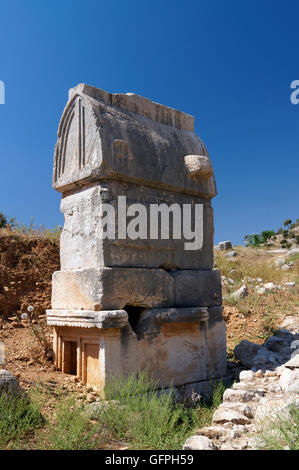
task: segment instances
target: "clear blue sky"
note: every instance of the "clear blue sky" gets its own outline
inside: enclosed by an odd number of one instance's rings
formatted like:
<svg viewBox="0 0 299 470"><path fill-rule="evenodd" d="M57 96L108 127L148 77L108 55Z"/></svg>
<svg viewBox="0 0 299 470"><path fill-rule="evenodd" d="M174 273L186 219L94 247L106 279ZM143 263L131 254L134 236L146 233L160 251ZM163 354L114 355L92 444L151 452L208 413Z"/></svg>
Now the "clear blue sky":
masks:
<svg viewBox="0 0 299 470"><path fill-rule="evenodd" d="M83 81L111 92L133 92L194 115L196 132L206 144L214 166L219 195L214 199L215 219L215 243L229 238L234 243L241 243L245 234L279 227L285 218L299 218L298 201L299 108L290 103L290 82L299 78L299 5L298 0L104 0L50 0L0 0L0 79L6 83L6 105L0 105L0 211L28 223L33 215L35 223L52 227L63 222L59 209L60 195L51 188L52 161L58 122L67 98L68 89Z"/></svg>

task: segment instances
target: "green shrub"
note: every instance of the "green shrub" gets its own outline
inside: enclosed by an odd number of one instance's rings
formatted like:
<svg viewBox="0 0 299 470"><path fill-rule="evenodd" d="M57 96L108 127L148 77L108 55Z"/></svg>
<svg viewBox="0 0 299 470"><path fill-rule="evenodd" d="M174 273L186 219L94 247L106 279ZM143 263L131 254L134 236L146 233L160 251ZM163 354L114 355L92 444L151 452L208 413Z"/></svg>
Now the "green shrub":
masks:
<svg viewBox="0 0 299 470"><path fill-rule="evenodd" d="M173 391L165 392L156 390L156 384L145 375L147 374L141 374L136 380L133 376L128 379L117 379L106 386L107 399L117 400L117 404L113 403L108 407L103 407L102 413L100 417L100 422L109 430L113 437L130 443L132 448L145 449L180 449L185 439L190 431L196 423L196 417L193 409L188 410L181 405L176 404Z"/></svg>
<svg viewBox="0 0 299 470"><path fill-rule="evenodd" d="M85 415L81 406L76 403L74 399L62 400L58 405L55 419L47 425L46 433L40 439L40 447L43 448L53 450L91 450L97 447L97 434L98 427L91 423Z"/></svg>
<svg viewBox="0 0 299 470"><path fill-rule="evenodd" d="M288 237L289 238L295 238L295 233L292 231L290 231Z"/></svg>
<svg viewBox="0 0 299 470"><path fill-rule="evenodd" d="M16 441L24 437L29 432L41 426L44 421L40 411L38 402L35 400L31 400L25 395L18 396L16 397L8 393L3 392L0 396L0 448L4 448L10 441Z"/></svg>
<svg viewBox="0 0 299 470"><path fill-rule="evenodd" d="M275 232L272 230L266 230L262 232L261 235L264 241L265 242L273 236L275 236Z"/></svg>
<svg viewBox="0 0 299 470"><path fill-rule="evenodd" d="M290 219L286 219L283 224L285 226L289 226L292 222L292 220Z"/></svg>
<svg viewBox="0 0 299 470"><path fill-rule="evenodd" d="M8 224L8 220L6 216L4 216L4 214L0 212L0 228L5 228Z"/></svg>
<svg viewBox="0 0 299 470"><path fill-rule="evenodd" d="M296 244L299 244L299 235L296 235L295 240L296 240Z"/></svg>
<svg viewBox="0 0 299 470"><path fill-rule="evenodd" d="M180 450L186 438L191 435L194 428L203 425L210 425L211 417L216 402L218 404L223 392L221 386L215 387L214 397L209 404L201 403L194 407L187 407L176 401L174 391L171 387L167 390L157 390L157 384L144 372L136 378L132 376L126 379L119 378L112 380L106 385L105 392L108 399L114 400L101 408L98 416L99 422L104 429L108 430L112 438L127 442L132 449Z"/></svg>
<svg viewBox="0 0 299 470"><path fill-rule="evenodd" d="M262 235L256 234L250 234L252 235L247 235L244 237L245 245L247 246L251 246L256 247L263 243L265 241Z"/></svg>

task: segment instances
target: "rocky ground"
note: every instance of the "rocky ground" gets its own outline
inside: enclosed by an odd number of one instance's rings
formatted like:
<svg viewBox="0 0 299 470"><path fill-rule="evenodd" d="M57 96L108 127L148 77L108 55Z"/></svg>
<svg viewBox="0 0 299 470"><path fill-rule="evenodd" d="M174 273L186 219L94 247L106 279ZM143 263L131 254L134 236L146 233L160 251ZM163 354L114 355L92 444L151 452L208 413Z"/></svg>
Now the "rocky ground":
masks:
<svg viewBox="0 0 299 470"><path fill-rule="evenodd" d="M269 339L265 345L259 347L252 343L243 343L236 353L241 359L243 354L248 367L252 365L251 369L240 371L239 380L224 392L223 402L214 413L211 426L200 429L185 442L184 449L201 450L236 450L255 449L259 444L259 434L270 418L275 419L281 417L283 413L287 413L291 404L299 407L299 355L295 353L299 351L299 334L294 334L282 329L274 336Z"/></svg>
<svg viewBox="0 0 299 470"><path fill-rule="evenodd" d="M260 446L259 438L263 430L274 420L279 420L283 415L288 420L288 414L291 406L299 407L299 338L298 267L299 249L295 247L289 250L243 248L226 246L228 250L216 250L216 265L223 272L222 279L224 299L224 313L227 327L228 361L229 370L235 370L237 381L225 391L222 403L214 413L211 426L197 430L185 443L184 449L201 450L243 450L254 449ZM239 374L239 367L244 368Z"/></svg>

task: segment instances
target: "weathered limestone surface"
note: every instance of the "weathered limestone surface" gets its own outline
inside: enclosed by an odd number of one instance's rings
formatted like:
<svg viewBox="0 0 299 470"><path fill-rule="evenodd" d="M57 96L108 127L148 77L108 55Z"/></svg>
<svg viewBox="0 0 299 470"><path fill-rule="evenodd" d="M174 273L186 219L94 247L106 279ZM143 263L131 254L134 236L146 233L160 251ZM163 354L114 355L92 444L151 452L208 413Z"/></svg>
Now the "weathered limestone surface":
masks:
<svg viewBox="0 0 299 470"><path fill-rule="evenodd" d="M226 372L225 327L222 311L221 279L218 271L213 268L213 242L214 226L211 199L217 194L213 169L207 150L194 131L193 117L134 94L111 94L82 83L71 90L59 126L54 158L53 187L62 193L61 208L65 222L61 237L61 271L53 273L52 309L47 312L48 324L54 327L54 354L57 367L67 373L75 373L84 381L103 390L106 383L112 376L134 374L143 369L151 372L162 388L174 384L190 397L194 391L200 393L212 379L221 377ZM135 237L127 235L128 223L134 215L126 213L133 204L141 204L148 215L153 205L166 208L170 214L176 205L181 210L185 207L191 208L191 231L203 229L203 243L195 250L186 250L185 221L181 220L183 236L178 239L171 227L168 239L150 237L151 219ZM107 218L102 218L108 204L114 216L115 237L105 238ZM201 225L197 227L200 215L194 211L200 204L203 209Z"/></svg>
<svg viewBox="0 0 299 470"><path fill-rule="evenodd" d="M120 94L114 95L84 84L80 84L70 91L68 103L64 111L59 127L55 155L53 183L55 188L62 192L69 188L92 181L115 179L160 188L208 197L213 197L216 193L215 181L211 170L203 177L195 175L185 163L184 157L189 155L203 156L209 158L207 151L200 139L193 132L193 118L186 114L152 102L145 98L132 94Z"/></svg>
<svg viewBox="0 0 299 470"><path fill-rule="evenodd" d="M147 308L151 308L163 306L174 307L188 307L222 305L220 275L217 270L178 270L170 272L160 269L128 268L101 268L99 269L92 269L68 271L58 271L53 274L52 295L52 308L57 309L92 309L96 310L115 309L123 309L126 305Z"/></svg>
<svg viewBox="0 0 299 470"><path fill-rule="evenodd" d="M0 371L0 395L4 392L8 392L12 394L17 394L21 393L21 390L18 379L10 372L8 370L2 369Z"/></svg>
<svg viewBox="0 0 299 470"><path fill-rule="evenodd" d="M127 305L148 308L172 304L174 299L174 282L172 276L164 270L158 269L126 268L102 268L100 269L93 269L69 271L59 271L54 273L53 278L53 283L52 308L57 309L61 308L68 309L91 309L95 310L116 309L114 310L122 309Z"/></svg>
<svg viewBox="0 0 299 470"><path fill-rule="evenodd" d="M64 215L65 221L64 228L61 235L61 269L65 270L120 266L175 269L213 269L213 236L214 232L213 217L213 211L209 200L202 198L197 198L184 194L173 193L149 188L114 182L96 184L67 193L61 201L61 210ZM203 204L203 247L199 250L184 250L185 239L140 239L132 240L128 236L123 239L118 239L119 230L118 223L118 195L125 195L127 199L127 206L136 203L144 204L149 214L149 204L180 204ZM101 237L101 231L105 230L101 216L103 202L111 204L115 210L116 240ZM192 211L192 223L194 223L194 212ZM150 223L147 232L149 236Z"/></svg>
<svg viewBox="0 0 299 470"><path fill-rule="evenodd" d="M99 312L91 310L71 310L53 309L48 311L47 320L49 325L56 326L68 326L86 328L121 328L128 325L128 315L126 311L122 310L103 311Z"/></svg>
<svg viewBox="0 0 299 470"><path fill-rule="evenodd" d="M223 306L215 306L213 307L209 307L209 317L207 325L207 356L206 354L207 362L206 366L207 374L207 378L220 378L225 375L227 363L226 360L226 329L225 322L223 318Z"/></svg>
<svg viewBox="0 0 299 470"><path fill-rule="evenodd" d="M226 362L217 358L217 350L220 357L225 357L225 342L221 337L219 329L215 332L219 342L214 344L211 350L211 334L217 325L223 327L218 308L197 307L193 308L144 309L134 326L134 317L127 314L124 310L99 312L71 310L48 310L48 324L58 328L58 332L65 327L63 336L69 341L73 340L80 344L86 335L81 329L91 330L101 345L102 337L117 337L121 344L121 348L104 350L102 358L102 369L99 373L103 383L105 378L103 374L113 371L124 370L127 366L123 363L129 360L136 365L136 369L130 369L130 373L147 370L162 388L171 384L178 386L195 383L206 380L210 377L220 378L226 371ZM84 354L84 348L79 347L80 355ZM133 361L132 356L136 356L136 362ZM56 355L61 354L57 348ZM61 357L61 368L63 362Z"/></svg>
<svg viewBox="0 0 299 470"><path fill-rule="evenodd" d="M188 307L200 305L203 306L222 305L222 301L221 280L219 271L215 269L211 270L178 270L170 273L174 279L174 305L178 307Z"/></svg>
<svg viewBox="0 0 299 470"><path fill-rule="evenodd" d="M166 386L172 383L176 386L206 380L210 377L221 377L226 370L225 349L225 335L223 335L225 328L223 319L216 318L218 313L215 308L199 307L192 308L155 309L143 311L135 329L138 340L138 348L139 366L141 370L147 369L159 382L160 386Z"/></svg>

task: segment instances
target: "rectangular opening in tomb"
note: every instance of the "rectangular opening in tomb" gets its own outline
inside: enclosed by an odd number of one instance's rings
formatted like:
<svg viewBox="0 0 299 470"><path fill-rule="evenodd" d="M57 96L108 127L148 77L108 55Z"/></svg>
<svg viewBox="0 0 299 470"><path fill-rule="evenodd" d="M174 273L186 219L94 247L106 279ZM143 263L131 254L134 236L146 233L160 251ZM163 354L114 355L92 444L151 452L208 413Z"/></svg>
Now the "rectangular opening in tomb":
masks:
<svg viewBox="0 0 299 470"><path fill-rule="evenodd" d="M64 341L64 372L68 374L75 375L77 375L77 343L74 341Z"/></svg>

